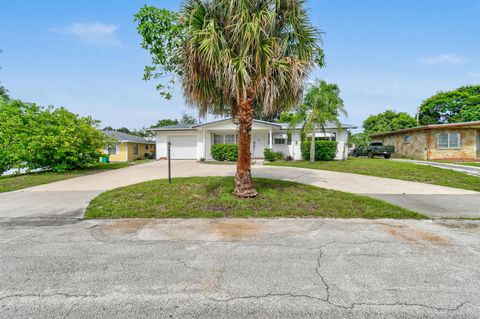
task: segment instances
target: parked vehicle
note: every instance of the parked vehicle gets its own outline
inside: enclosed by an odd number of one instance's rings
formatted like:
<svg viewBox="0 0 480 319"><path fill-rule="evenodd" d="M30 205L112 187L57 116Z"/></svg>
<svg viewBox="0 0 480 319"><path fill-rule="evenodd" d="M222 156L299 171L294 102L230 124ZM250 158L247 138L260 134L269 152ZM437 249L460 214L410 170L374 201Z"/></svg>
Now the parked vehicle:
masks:
<svg viewBox="0 0 480 319"><path fill-rule="evenodd" d="M352 155L356 157L361 156L369 156L367 157L372 158L375 156L382 156L387 159L389 159L390 158L392 153L394 153L394 146L384 146L383 143L379 142L374 142L367 145L361 145L355 148Z"/></svg>

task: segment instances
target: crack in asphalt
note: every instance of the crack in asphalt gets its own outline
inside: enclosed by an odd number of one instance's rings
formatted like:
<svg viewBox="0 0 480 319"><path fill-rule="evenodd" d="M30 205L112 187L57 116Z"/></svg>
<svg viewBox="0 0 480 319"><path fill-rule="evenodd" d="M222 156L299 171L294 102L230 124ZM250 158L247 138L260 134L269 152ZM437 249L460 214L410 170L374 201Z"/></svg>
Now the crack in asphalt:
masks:
<svg viewBox="0 0 480 319"><path fill-rule="evenodd" d="M317 266L315 267L315 271L316 273L320 278L322 282L325 287L326 295L326 299L324 299L328 302L330 299L330 292L329 290L330 288L326 281L324 277L320 272L321 263L321 259L323 255L323 250L321 247L319 250L319 254L317 258Z"/></svg>
<svg viewBox="0 0 480 319"><path fill-rule="evenodd" d="M347 306L334 303L327 299L304 294L282 293L268 293L270 294L259 295L255 295L237 296L227 299L223 299L207 298L210 300L216 302L230 302L238 300L247 299L259 299L277 297L282 297L299 298L310 299L320 301L341 309L350 310L360 306L398 306L415 307L419 307L439 311L456 311L468 303L467 301L460 303L454 307L440 307L417 303L412 303L402 302L398 301L394 303L375 303L361 302L353 303Z"/></svg>
<svg viewBox="0 0 480 319"><path fill-rule="evenodd" d="M37 298L46 298L58 296L62 296L66 298L95 298L99 297L97 295L89 294L78 295L74 294L63 293L57 292L58 293L46 294L16 294L8 295L0 297L0 301L2 301L6 299L15 298L26 298L30 297Z"/></svg>

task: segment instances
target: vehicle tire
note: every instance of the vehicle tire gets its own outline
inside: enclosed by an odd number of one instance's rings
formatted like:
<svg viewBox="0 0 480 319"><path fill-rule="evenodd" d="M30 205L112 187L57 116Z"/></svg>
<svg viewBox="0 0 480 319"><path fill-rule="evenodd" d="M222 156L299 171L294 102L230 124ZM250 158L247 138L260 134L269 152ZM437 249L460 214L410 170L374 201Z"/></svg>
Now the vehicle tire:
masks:
<svg viewBox="0 0 480 319"><path fill-rule="evenodd" d="M374 156L372 152L370 150L367 155L369 159L370 158L373 158Z"/></svg>
<svg viewBox="0 0 480 319"><path fill-rule="evenodd" d="M392 154L385 154L384 157L386 159L390 159L391 155Z"/></svg>

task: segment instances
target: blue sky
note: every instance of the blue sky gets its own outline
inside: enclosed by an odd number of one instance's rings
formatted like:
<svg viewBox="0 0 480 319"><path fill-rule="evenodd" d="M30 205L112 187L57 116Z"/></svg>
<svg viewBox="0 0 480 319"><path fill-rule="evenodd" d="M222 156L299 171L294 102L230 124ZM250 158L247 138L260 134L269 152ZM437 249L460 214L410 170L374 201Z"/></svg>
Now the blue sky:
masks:
<svg viewBox="0 0 480 319"><path fill-rule="evenodd" d="M179 87L171 101L164 101L155 90L155 83L141 80L144 65L149 62L149 55L138 46L141 40L136 32L133 16L144 3L177 10L181 1L147 1L129 0L101 1L3 0L0 12L0 48L4 51L0 56L0 80L10 91L12 97L45 105L64 106L76 113L93 116L105 125L134 128L152 125L157 119L180 117L183 112L195 114L195 110L185 106ZM480 83L480 0L405 0L401 1L369 0L309 0L308 4L313 22L324 32L323 43L326 54L327 67L312 74L312 79L320 78L339 84L349 116L344 121L360 125L367 116L391 108L413 114L421 101L440 90L449 90L463 85Z"/></svg>

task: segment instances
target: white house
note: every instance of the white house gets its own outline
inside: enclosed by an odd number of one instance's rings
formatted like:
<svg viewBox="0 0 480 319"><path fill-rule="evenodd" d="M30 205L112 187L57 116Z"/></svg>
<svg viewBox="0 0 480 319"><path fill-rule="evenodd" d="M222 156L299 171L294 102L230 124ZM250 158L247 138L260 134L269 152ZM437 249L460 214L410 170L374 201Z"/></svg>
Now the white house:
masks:
<svg viewBox="0 0 480 319"><path fill-rule="evenodd" d="M229 118L220 120L193 125L175 125L149 129L155 132L156 136L156 155L157 159L167 159L167 143L171 141L171 159L200 159L213 160L210 150L212 144L237 144L237 125ZM289 124L285 123L275 123L258 120L254 120L252 128L252 157L259 159L264 157L263 153L265 148L270 148L276 151L281 151L286 155L290 155L296 160L301 160L301 126L294 128L289 128ZM354 125L343 124L339 127L333 123L328 123L325 128L325 132L319 128L316 134L317 139L333 140L338 142L336 159L346 159L347 155L348 130L356 128Z"/></svg>

